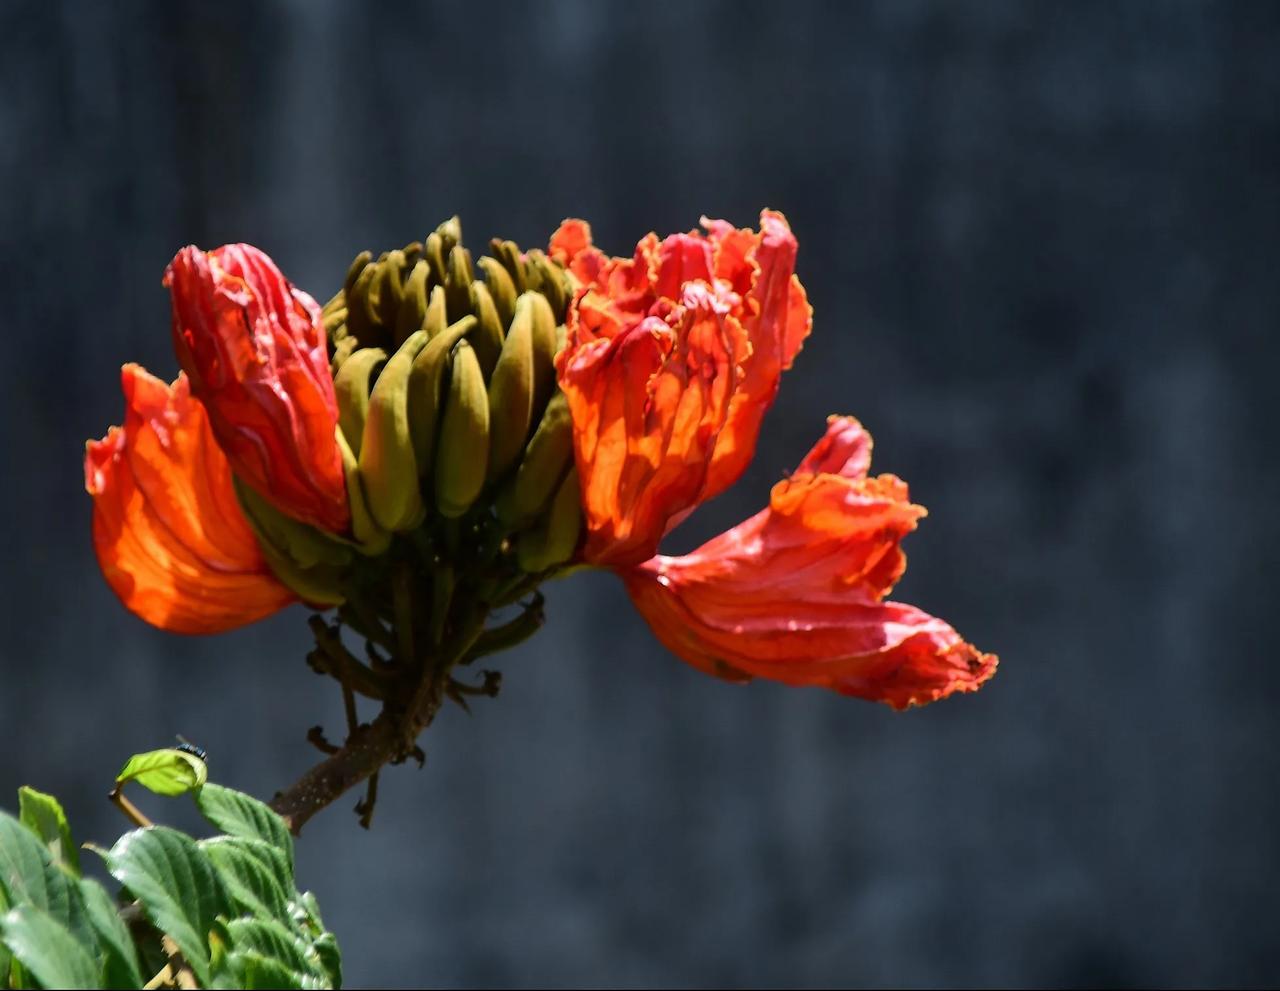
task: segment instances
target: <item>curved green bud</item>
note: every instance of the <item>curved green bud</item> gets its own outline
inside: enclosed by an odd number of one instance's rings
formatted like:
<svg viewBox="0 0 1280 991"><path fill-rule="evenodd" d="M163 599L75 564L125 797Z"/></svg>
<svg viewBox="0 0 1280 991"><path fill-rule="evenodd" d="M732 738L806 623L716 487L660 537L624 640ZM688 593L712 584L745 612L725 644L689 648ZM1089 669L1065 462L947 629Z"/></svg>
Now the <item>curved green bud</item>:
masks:
<svg viewBox="0 0 1280 991"><path fill-rule="evenodd" d="M446 271L445 256L448 251L438 230L429 235L424 241L423 254L431 267L430 278L432 285L441 286L445 283Z"/></svg>
<svg viewBox="0 0 1280 991"><path fill-rule="evenodd" d="M495 306L502 327L509 326L514 316L517 293L514 282L503 264L495 258L485 256L479 259L478 264L484 273L485 284Z"/></svg>
<svg viewBox="0 0 1280 991"><path fill-rule="evenodd" d="M353 335L347 335L336 340L333 346L333 355L330 361L330 370L332 375L336 375L349 356L359 347L360 341Z"/></svg>
<svg viewBox="0 0 1280 991"><path fill-rule="evenodd" d="M541 514L573 460L573 425L565 393L557 392L549 402L541 420L526 448L514 477L500 492L495 501L495 511L499 521L509 527L520 526Z"/></svg>
<svg viewBox="0 0 1280 991"><path fill-rule="evenodd" d="M323 315L322 324L328 339L335 340L346 336L345 324L348 312L344 301L343 303Z"/></svg>
<svg viewBox="0 0 1280 991"><path fill-rule="evenodd" d="M528 299L533 324L534 388L534 397L532 415L535 422L539 419L551 397L557 389L556 374L554 362L557 346L556 321L549 302L542 293L530 292L522 295L521 301Z"/></svg>
<svg viewBox="0 0 1280 991"><path fill-rule="evenodd" d="M344 297L349 297L358 278L372 260L372 253L368 250L363 250L353 260L344 279L343 293Z"/></svg>
<svg viewBox="0 0 1280 991"><path fill-rule="evenodd" d="M404 297L402 274L406 266L406 260L403 250L395 249L387 253L380 265L380 277L377 283L378 312L381 324L388 329L394 329L397 325L398 314Z"/></svg>
<svg viewBox="0 0 1280 991"><path fill-rule="evenodd" d="M473 349L466 341L459 341L453 356L451 379L442 417L434 479L437 510L446 517L460 517L476 500L484 486L489 444L489 406L484 380Z"/></svg>
<svg viewBox="0 0 1280 991"><path fill-rule="evenodd" d="M352 548L341 538L335 537L283 513L245 482L233 476L234 488L244 514L264 550L271 549L300 568L309 569L318 566L344 567L352 561Z"/></svg>
<svg viewBox="0 0 1280 991"><path fill-rule="evenodd" d="M517 294L523 293L529 288L525 268L518 245L509 240L502 240L495 238L490 242L492 251L507 271L512 281Z"/></svg>
<svg viewBox="0 0 1280 991"><path fill-rule="evenodd" d="M397 343L401 343L415 331L422 328L427 309L427 284L430 268L427 261L419 259L413 267L404 285L403 298L396 316L395 335Z"/></svg>
<svg viewBox="0 0 1280 991"><path fill-rule="evenodd" d="M379 526L369 510L357 458L339 427L334 433L343 459L343 467L351 519L351 530L357 549L363 554L376 557L385 552L390 544L391 534Z"/></svg>
<svg viewBox="0 0 1280 991"><path fill-rule="evenodd" d="M410 376L408 401L410 426L417 469L420 475L426 476L432 469L439 424L442 414L445 378L454 346L475 328L475 316L466 316L431 339L414 360Z"/></svg>
<svg viewBox="0 0 1280 991"><path fill-rule="evenodd" d="M569 289L564 271L550 261L542 251L534 249L527 253L530 267L539 274L538 290L546 296L551 306L556 323L563 322L569 299Z"/></svg>
<svg viewBox="0 0 1280 991"><path fill-rule="evenodd" d="M347 598L342 590L342 571L334 566L321 564L308 568L302 567L264 542L262 549L265 558L274 575L310 606L323 609L344 604Z"/></svg>
<svg viewBox="0 0 1280 991"><path fill-rule="evenodd" d="M339 367L334 377L334 387L339 413L339 425L346 441L357 456L360 452L370 399L371 382L387 359L387 354L382 348L361 348L350 354Z"/></svg>
<svg viewBox="0 0 1280 991"><path fill-rule="evenodd" d="M516 537L517 561L521 569L530 573L541 573L571 560L577 548L582 530L581 498L576 467L568 472L557 489L549 511L541 526Z"/></svg>
<svg viewBox="0 0 1280 991"><path fill-rule="evenodd" d="M408 412L409 379L413 362L427 342L427 331L421 330L411 335L387 362L372 390L358 461L369 509L373 517L384 530L395 531L412 529L421 523L425 512L420 493Z"/></svg>
<svg viewBox="0 0 1280 991"><path fill-rule="evenodd" d="M364 345L374 343L375 329L380 323L372 295L374 284L381 271L380 266L375 264L367 264L360 272L347 295L348 312L347 323L349 333L354 336Z"/></svg>
<svg viewBox="0 0 1280 991"><path fill-rule="evenodd" d="M534 373L535 369L532 307L528 296L522 296L490 381L488 398L489 408L490 438L486 476L490 481L501 477L514 465L524 448L532 424L534 395Z"/></svg>
<svg viewBox="0 0 1280 991"><path fill-rule="evenodd" d="M496 365L504 343L505 333L490 292L483 282L477 281L471 285L471 308L477 318L478 324L476 331L469 339L475 349L487 382L490 378Z"/></svg>
<svg viewBox="0 0 1280 991"><path fill-rule="evenodd" d="M436 227L435 233L441 240L443 253L447 255L462 241L462 229L459 216L455 215Z"/></svg>
<svg viewBox="0 0 1280 991"><path fill-rule="evenodd" d="M463 314L469 310L471 299L470 289L474 280L470 252L460 245L456 245L449 254L447 261L448 268L445 283L448 308L451 313Z"/></svg>
<svg viewBox="0 0 1280 991"><path fill-rule="evenodd" d="M441 285L437 285L432 288L422 325L422 329L426 330L430 338L434 338L444 331L447 326L447 310L445 289Z"/></svg>

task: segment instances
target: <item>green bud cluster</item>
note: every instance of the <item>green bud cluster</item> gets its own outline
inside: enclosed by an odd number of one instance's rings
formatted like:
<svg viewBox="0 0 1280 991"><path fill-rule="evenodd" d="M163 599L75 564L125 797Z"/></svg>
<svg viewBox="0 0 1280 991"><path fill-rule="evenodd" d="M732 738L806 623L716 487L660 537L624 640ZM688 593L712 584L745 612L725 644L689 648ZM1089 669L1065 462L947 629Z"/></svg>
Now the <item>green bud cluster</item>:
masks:
<svg viewBox="0 0 1280 991"><path fill-rule="evenodd" d="M363 251L351 265L343 287L323 308L339 415L337 438L343 456L352 521L349 535L324 534L279 512L245 485L239 488L242 503L275 573L311 604L340 607L349 624L378 643L397 627L393 583L408 573L415 584L414 603L429 603L430 622L419 620L419 632L439 641L457 621L454 598L464 595L487 611L512 601L571 564L581 540L583 525L568 406L556 383L555 359L565 340L564 319L573 290L569 275L539 250L523 252L511 241L492 240L490 254L473 263L456 217L420 241L378 256Z"/></svg>

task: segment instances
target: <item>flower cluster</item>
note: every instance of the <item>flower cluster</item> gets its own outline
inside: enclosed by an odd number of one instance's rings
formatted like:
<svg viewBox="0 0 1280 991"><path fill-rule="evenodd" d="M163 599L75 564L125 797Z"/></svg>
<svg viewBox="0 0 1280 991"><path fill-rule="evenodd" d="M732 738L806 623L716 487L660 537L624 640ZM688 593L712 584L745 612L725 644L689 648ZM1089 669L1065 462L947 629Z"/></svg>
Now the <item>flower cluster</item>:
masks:
<svg viewBox="0 0 1280 991"><path fill-rule="evenodd" d="M126 606L151 624L180 633L212 633L255 621L297 600L338 613L373 644L398 644L406 656L454 644L454 660L502 644L504 633L482 628L488 611L535 593L538 581L580 566L612 569L661 642L690 665L723 678L819 686L903 708L979 687L997 667L943 621L886 597L906 566L900 543L924 514L894 475L869 476L871 438L855 419L832 416L824 435L759 513L684 557L659 555L661 540L699 505L736 482L753 457L761 422L811 328L811 309L795 271L797 242L781 213L764 211L758 231L704 219L702 231L642 239L631 257L609 257L594 246L587 223L566 220L543 253L496 240L476 273L455 221L405 249L357 258L342 290L323 308L289 283L268 256L248 245L181 250L168 268L174 344L184 373L169 387L133 364L124 368L125 422L86 450L86 486L94 498L94 543L107 580ZM370 693L395 691L371 672Z"/></svg>

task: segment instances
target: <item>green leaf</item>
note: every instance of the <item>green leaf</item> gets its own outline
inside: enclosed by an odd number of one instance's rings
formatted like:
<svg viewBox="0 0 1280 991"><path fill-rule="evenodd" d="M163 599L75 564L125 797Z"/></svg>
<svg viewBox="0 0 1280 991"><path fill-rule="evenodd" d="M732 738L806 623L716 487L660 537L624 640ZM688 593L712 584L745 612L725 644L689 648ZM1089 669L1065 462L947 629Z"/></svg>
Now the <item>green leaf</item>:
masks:
<svg viewBox="0 0 1280 991"><path fill-rule="evenodd" d="M213 825L228 835L259 839L279 848L286 854L290 874L294 868L293 839L282 818L263 803L240 792L210 783L195 795L196 803L202 815Z"/></svg>
<svg viewBox="0 0 1280 991"><path fill-rule="evenodd" d="M232 900L242 911L258 917L278 919L286 916L293 887L283 855L278 849L262 841L240 837L222 836L199 841L198 846L217 870Z"/></svg>
<svg viewBox="0 0 1280 991"><path fill-rule="evenodd" d="M317 985L305 983L304 975L294 972L279 962L253 951L238 951L231 955L230 965L238 978L235 987L247 989L300 989Z"/></svg>
<svg viewBox="0 0 1280 991"><path fill-rule="evenodd" d="M6 946L0 940L0 988L5 988L13 986L20 986L15 982L11 982L10 973L13 963L12 956ZM3 890L0 890L0 916L8 910L9 906Z"/></svg>
<svg viewBox="0 0 1280 991"><path fill-rule="evenodd" d="M210 956L208 936L217 915L230 912L229 897L213 866L190 837L167 827L149 827L128 833L116 843L106 857L110 873L132 892L154 924L174 940L202 986L208 983Z"/></svg>
<svg viewBox="0 0 1280 991"><path fill-rule="evenodd" d="M53 796L23 786L19 788L20 821L39 837L49 850L54 862L62 865L79 878L80 872L78 850L73 841L63 808Z"/></svg>
<svg viewBox="0 0 1280 991"><path fill-rule="evenodd" d="M101 884L89 877L79 881L89 920L95 933L103 958L103 986L112 989L138 988L143 984L134 942L118 910L117 905Z"/></svg>
<svg viewBox="0 0 1280 991"><path fill-rule="evenodd" d="M207 779L207 763L195 755L176 748L166 748L132 756L116 778L117 786L132 780L155 793L168 796L177 796L202 787Z"/></svg>
<svg viewBox="0 0 1280 991"><path fill-rule="evenodd" d="M74 878L54 863L49 850L28 828L8 814L0 812L0 887L10 907L31 904L44 911L78 937L88 941L90 932L81 895Z"/></svg>
<svg viewBox="0 0 1280 991"><path fill-rule="evenodd" d="M321 966L324 970L328 978L329 985L334 988L342 988L342 955L336 938L331 932L325 932L313 941L312 945Z"/></svg>
<svg viewBox="0 0 1280 991"><path fill-rule="evenodd" d="M311 946L279 922L269 920L241 918L232 920L226 924L234 945L233 955L256 954L297 975L298 987L331 987L328 975Z"/></svg>
<svg viewBox="0 0 1280 991"><path fill-rule="evenodd" d="M91 989L99 987L99 973L95 960L69 929L46 912L30 904L20 904L0 918L0 936L14 955L42 986L48 988Z"/></svg>

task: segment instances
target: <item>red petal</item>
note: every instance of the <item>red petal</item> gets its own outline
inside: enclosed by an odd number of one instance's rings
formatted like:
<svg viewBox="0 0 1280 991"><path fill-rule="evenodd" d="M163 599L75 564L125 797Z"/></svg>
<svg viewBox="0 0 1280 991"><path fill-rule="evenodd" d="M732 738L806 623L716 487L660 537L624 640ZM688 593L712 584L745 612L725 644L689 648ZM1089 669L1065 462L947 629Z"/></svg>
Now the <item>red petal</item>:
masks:
<svg viewBox="0 0 1280 991"><path fill-rule="evenodd" d="M741 474L753 455L761 419L774 397L781 371L788 367L809 329L809 309L793 272L797 244L780 213L764 212L760 234L707 220L708 233L675 234L660 242L652 233L638 243L634 256L578 265L591 252L589 227L579 221L567 221L552 239L551 253L572 267L585 284L566 318L567 345L559 360L559 376L574 419L576 459L582 485L587 526L586 561L613 566L636 564L652 556L664 534L702 502L723 490ZM662 338L661 360L631 361L635 334Z"/></svg>
<svg viewBox="0 0 1280 991"><path fill-rule="evenodd" d="M971 647L949 625L906 604L882 601L906 567L899 543L925 512L908 501L906 485L891 475L864 478L869 462L870 438L852 418L833 418L825 435L792 478L775 486L769 507L685 557L657 557L623 574L632 599L662 642L678 656L705 671L722 676L761 677L796 685L815 685L904 708L979 687L993 674L998 660Z"/></svg>
<svg viewBox="0 0 1280 991"><path fill-rule="evenodd" d="M309 296L293 288L268 256L248 244L231 244L207 253L189 246L177 254L166 271L165 282L172 290L173 339L180 363L190 378L193 391L208 409L214 434L239 476L287 514L333 532L345 532L350 521L341 456L333 435L338 415L319 308Z"/></svg>
<svg viewBox="0 0 1280 991"><path fill-rule="evenodd" d="M123 428L113 427L103 440L88 443L85 462L86 490L95 498L93 528L96 553L106 579L127 608L154 626L179 633L214 633L236 628L274 613L297 599L272 574L242 513L232 488L230 466L214 439L203 406L191 396L184 375L171 388L133 364L121 370L127 412Z"/></svg>

